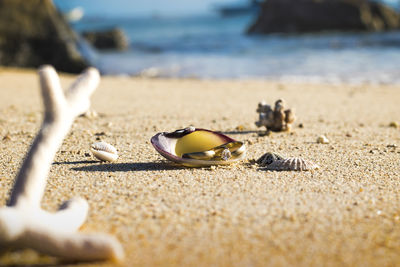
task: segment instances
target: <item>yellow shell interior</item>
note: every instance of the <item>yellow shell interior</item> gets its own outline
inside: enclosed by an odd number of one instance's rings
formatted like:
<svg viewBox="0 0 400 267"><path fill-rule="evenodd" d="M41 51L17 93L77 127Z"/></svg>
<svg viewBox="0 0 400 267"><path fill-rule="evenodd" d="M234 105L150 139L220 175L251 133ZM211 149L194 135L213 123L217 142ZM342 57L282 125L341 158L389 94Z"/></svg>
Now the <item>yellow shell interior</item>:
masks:
<svg viewBox="0 0 400 267"><path fill-rule="evenodd" d="M178 139L176 143L175 150L176 155L180 157L184 154L189 153L206 151L223 144L227 141L225 141L217 135L211 132L198 130L184 136Z"/></svg>

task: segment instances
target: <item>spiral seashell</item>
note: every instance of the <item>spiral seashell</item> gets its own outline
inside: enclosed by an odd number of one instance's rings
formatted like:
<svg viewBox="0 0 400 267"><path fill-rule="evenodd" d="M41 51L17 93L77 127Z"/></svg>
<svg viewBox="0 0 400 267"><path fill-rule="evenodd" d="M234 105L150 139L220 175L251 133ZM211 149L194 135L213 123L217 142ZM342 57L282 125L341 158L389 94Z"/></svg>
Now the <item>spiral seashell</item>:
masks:
<svg viewBox="0 0 400 267"><path fill-rule="evenodd" d="M319 166L311 161L296 157L291 157L289 158L277 160L273 162L265 167L266 170L285 171L307 171L317 169L319 168Z"/></svg>
<svg viewBox="0 0 400 267"><path fill-rule="evenodd" d="M256 163L262 167L265 167L270 164L278 160L283 160L284 158L284 157L277 153L272 152L268 152L266 153L258 159L257 158Z"/></svg>
<svg viewBox="0 0 400 267"><path fill-rule="evenodd" d="M117 150L111 145L105 142L98 142L91 145L91 150L94 156L98 159L102 161L115 161L118 157Z"/></svg>

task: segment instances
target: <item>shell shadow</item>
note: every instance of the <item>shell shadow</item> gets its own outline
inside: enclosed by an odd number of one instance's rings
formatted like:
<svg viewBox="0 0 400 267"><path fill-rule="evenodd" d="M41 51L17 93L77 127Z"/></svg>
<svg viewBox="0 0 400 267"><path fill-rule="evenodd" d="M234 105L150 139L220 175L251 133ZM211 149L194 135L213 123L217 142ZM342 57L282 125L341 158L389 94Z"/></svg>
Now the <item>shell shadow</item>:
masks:
<svg viewBox="0 0 400 267"><path fill-rule="evenodd" d="M80 161L72 161L58 162L54 162L51 164L56 165L67 165L84 164L90 164L97 163L100 161L92 160L84 160Z"/></svg>
<svg viewBox="0 0 400 267"><path fill-rule="evenodd" d="M26 266L35 267L44 267L71 266L77 266L81 263L79 261L75 261L59 260L55 260L55 262L53 263L32 263L26 264L22 263L18 263L4 264L0 263L0 267L28 267ZM100 261L95 261L91 263L96 263L100 264Z"/></svg>
<svg viewBox="0 0 400 267"><path fill-rule="evenodd" d="M179 165L175 165L165 162L144 162L122 163L100 163L97 161L98 164L71 168L73 170L78 171L95 172L99 171L104 172L117 172L140 171L150 171L171 170L177 170L185 168Z"/></svg>
<svg viewBox="0 0 400 267"><path fill-rule="evenodd" d="M24 267L28 266L35 267L46 267L63 266L67 266L67 264L46 264L38 263L36 264L3 264L5 265L1 264L0 263L0 267Z"/></svg>
<svg viewBox="0 0 400 267"><path fill-rule="evenodd" d="M248 130L246 131L224 131L220 132L223 134L232 135L240 135L256 133L257 134L261 134L266 131L256 130Z"/></svg>
<svg viewBox="0 0 400 267"><path fill-rule="evenodd" d="M18 264L6 264L4 265L0 264L0 267L28 267L26 266L35 267L49 267L66 266L78 266L79 262L57 262L59 263L55 263L49 264L40 263ZM100 262L99 263L100 265Z"/></svg>

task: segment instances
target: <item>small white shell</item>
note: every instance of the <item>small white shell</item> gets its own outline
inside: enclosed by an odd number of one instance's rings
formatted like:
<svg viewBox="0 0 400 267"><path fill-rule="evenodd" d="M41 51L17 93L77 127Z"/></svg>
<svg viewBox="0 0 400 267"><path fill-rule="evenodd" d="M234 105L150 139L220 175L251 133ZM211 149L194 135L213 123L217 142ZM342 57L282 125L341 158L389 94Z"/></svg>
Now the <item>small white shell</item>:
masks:
<svg viewBox="0 0 400 267"><path fill-rule="evenodd" d="M79 116L83 117L88 118L90 119L93 119L98 117L98 113L94 110L90 109L91 110L88 110L84 113Z"/></svg>
<svg viewBox="0 0 400 267"><path fill-rule="evenodd" d="M329 144L330 141L329 140L326 136L322 135L318 137L316 141L317 143L322 144Z"/></svg>
<svg viewBox="0 0 400 267"><path fill-rule="evenodd" d="M320 167L318 165L310 161L301 158L295 157L290 157L292 158L288 158L275 161L265 167L266 170L285 171L305 171L317 169Z"/></svg>
<svg viewBox="0 0 400 267"><path fill-rule="evenodd" d="M102 161L115 161L118 157L117 150L111 145L105 142L98 142L91 145L91 150L94 156L98 159Z"/></svg>

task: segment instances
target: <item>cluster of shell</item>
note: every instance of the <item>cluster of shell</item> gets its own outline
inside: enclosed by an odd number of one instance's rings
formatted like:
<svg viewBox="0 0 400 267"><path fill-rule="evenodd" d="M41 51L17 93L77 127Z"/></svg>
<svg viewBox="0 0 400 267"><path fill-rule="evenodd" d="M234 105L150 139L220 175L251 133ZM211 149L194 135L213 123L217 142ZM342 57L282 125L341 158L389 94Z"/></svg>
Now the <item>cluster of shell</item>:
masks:
<svg viewBox="0 0 400 267"><path fill-rule="evenodd" d="M94 156L98 159L102 161L114 161L118 158L118 154L116 149L111 145L107 143L102 141L103 142L97 142L91 145L91 150Z"/></svg>
<svg viewBox="0 0 400 267"><path fill-rule="evenodd" d="M268 152L259 158L256 163L261 166L263 170L282 171L307 171L317 169L320 167L318 165L308 160L302 158L296 157L292 157L286 158L276 153Z"/></svg>
<svg viewBox="0 0 400 267"><path fill-rule="evenodd" d="M269 105L264 102L260 102L256 111L259 113L259 120L255 123L257 127L265 126L267 130L274 131L290 131L291 127L291 123L293 123L295 119L295 113L290 109L285 109L283 100L280 99L275 102L275 108L273 110L270 105Z"/></svg>

